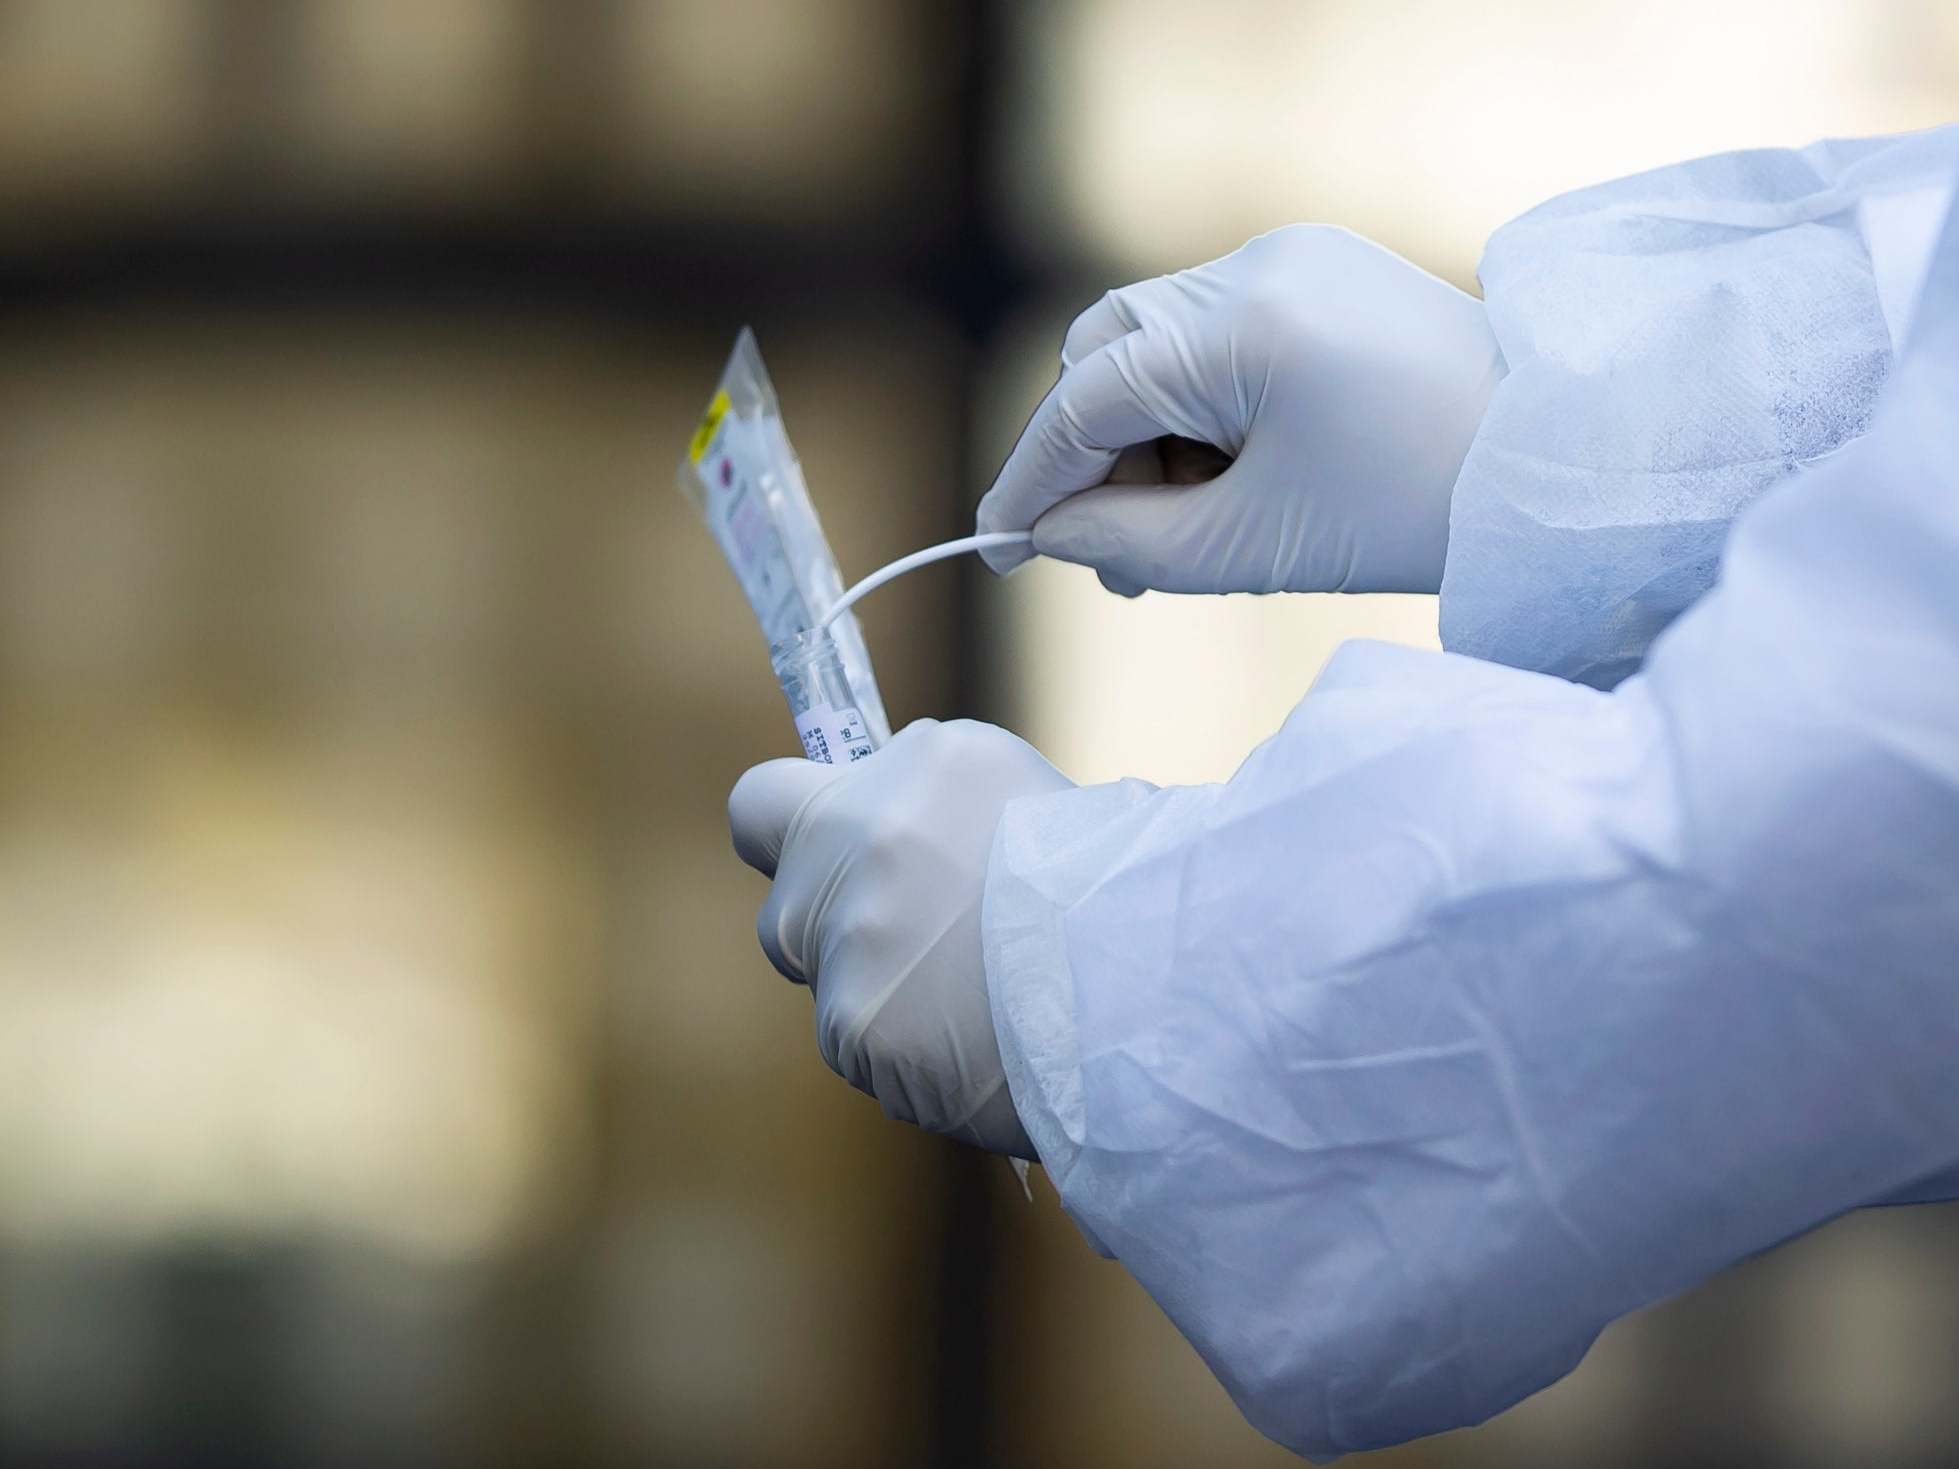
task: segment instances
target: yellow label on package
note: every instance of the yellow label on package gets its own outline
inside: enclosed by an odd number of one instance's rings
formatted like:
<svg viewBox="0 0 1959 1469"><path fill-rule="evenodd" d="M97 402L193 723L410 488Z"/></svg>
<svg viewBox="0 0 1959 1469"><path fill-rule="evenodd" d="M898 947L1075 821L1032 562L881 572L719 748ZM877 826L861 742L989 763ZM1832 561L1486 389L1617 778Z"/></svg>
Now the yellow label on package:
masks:
<svg viewBox="0 0 1959 1469"><path fill-rule="evenodd" d="M723 389L716 393L691 439L689 447L689 458L697 466L706 454L723 419L731 407L731 398L727 390Z"/></svg>

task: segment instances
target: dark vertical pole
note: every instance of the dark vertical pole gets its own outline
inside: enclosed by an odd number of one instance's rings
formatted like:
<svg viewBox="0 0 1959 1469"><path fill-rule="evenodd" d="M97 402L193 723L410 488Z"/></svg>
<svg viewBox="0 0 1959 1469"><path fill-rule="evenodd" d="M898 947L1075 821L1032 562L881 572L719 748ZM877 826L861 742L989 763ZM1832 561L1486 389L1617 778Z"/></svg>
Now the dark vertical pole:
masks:
<svg viewBox="0 0 1959 1469"><path fill-rule="evenodd" d="M938 1247L936 1366L930 1424L930 1462L942 1469L965 1469L997 1462L998 1417L992 1364L1001 1276L1000 1242L992 1209L1007 1168L1004 1162L961 1147L943 1150L942 1199L944 1230ZM994 220L990 206L1000 101L1009 55L1011 17L1005 8L976 0L949 18L948 44L956 49L955 184L935 253L938 292L959 320L967 347L960 383L964 402L975 402L982 355L1021 292L1024 275ZM977 565L963 565L952 629L953 711L986 714L989 649L977 612ZM949 477L956 498L948 513L954 524L968 530L974 500L964 474L974 456L970 417L957 444L959 472Z"/></svg>

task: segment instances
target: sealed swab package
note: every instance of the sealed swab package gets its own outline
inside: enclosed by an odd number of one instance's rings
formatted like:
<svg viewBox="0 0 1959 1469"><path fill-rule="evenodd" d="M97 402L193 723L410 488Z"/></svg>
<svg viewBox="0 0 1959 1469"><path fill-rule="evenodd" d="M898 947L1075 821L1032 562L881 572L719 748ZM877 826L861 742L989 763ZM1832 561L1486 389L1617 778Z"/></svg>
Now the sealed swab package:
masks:
<svg viewBox="0 0 1959 1469"><path fill-rule="evenodd" d="M848 610L828 617L844 590L838 568L813 506L752 332L744 327L706 411L679 465L679 485L700 511L740 583L760 627L808 757L837 764L867 755L889 738L889 728L858 622Z"/></svg>

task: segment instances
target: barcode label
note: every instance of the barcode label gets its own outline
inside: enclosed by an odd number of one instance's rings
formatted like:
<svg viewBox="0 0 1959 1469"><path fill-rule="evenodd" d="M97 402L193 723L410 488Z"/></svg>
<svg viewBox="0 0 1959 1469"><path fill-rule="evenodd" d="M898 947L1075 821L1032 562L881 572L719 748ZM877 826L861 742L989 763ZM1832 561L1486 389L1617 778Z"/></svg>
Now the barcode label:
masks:
<svg viewBox="0 0 1959 1469"><path fill-rule="evenodd" d="M847 763L873 754L874 747L862 716L855 708L838 709L825 703L812 706L797 718L797 727L808 759L822 763Z"/></svg>

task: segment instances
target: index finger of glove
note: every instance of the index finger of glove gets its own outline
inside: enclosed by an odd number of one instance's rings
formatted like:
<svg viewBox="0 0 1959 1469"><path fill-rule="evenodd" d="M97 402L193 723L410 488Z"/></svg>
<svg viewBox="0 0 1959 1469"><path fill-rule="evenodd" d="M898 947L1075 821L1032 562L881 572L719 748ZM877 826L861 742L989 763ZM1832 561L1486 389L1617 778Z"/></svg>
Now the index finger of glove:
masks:
<svg viewBox="0 0 1959 1469"><path fill-rule="evenodd" d="M789 826L807 801L843 773L842 767L803 759L785 758L766 762L749 769L731 790L728 805L731 834L736 853L748 865L773 879Z"/></svg>
<svg viewBox="0 0 1959 1469"><path fill-rule="evenodd" d="M1181 430L1181 415L1168 414L1159 405L1163 398L1149 383L1150 356L1141 333L1130 333L1102 347L1067 371L1038 407L977 512L981 532L1027 530L1051 507L1078 491L1103 483L1121 450ZM1023 547L1006 547L985 553L995 571L1008 571L1031 554Z"/></svg>
<svg viewBox="0 0 1959 1469"><path fill-rule="evenodd" d="M1180 297L1179 276L1159 276L1111 289L1077 316L1065 332L1060 355L1064 372L1071 370L1099 350L1122 337L1141 328L1146 314L1170 315Z"/></svg>

